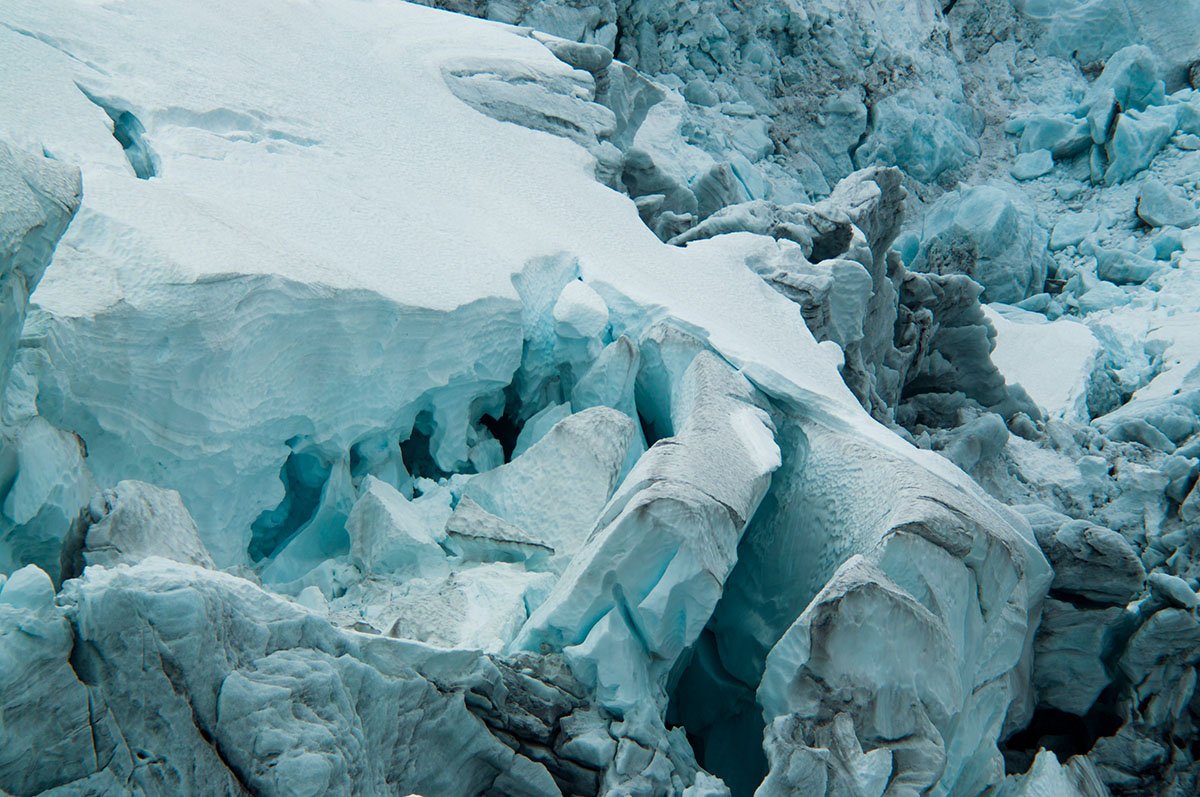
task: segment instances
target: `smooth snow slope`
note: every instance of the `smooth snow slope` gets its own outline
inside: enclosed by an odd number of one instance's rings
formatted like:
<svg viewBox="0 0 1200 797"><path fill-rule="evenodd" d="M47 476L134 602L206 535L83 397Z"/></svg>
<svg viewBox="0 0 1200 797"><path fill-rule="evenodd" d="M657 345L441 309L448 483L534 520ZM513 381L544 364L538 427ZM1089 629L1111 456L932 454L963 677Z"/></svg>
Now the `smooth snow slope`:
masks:
<svg viewBox="0 0 1200 797"><path fill-rule="evenodd" d="M592 157L567 140L486 118L455 98L443 83L442 70L516 60L548 75L572 73L539 43L502 26L395 2L167 2L8 2L0 35L0 114L24 146L82 166L84 203L34 299L49 315L36 321L56 366L41 391L43 411L86 438L99 479L140 478L180 490L219 562L233 564L243 556L248 525L283 497L278 472L297 437L345 450L374 430L404 427L433 389L448 384L505 385L521 354L519 307L511 279L541 257L577 258L579 271L614 307L614 330L643 328L659 316L672 316L703 336L764 389L801 400L816 415L846 425L974 492L974 486L939 457L912 449L865 415L836 372L836 354L814 342L795 307L742 265L747 254L770 243L750 235L729 235L680 249L661 244L639 220L632 201L594 181ZM154 176L140 180L112 130L129 111L144 129L132 160L153 165Z"/></svg>

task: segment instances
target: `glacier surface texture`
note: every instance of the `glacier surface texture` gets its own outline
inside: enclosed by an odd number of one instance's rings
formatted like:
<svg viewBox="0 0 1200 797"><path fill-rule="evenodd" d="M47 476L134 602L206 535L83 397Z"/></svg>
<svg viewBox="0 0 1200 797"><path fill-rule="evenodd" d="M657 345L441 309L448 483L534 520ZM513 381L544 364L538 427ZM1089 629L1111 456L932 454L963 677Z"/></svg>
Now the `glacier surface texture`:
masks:
<svg viewBox="0 0 1200 797"><path fill-rule="evenodd" d="M183 795L509 797L1196 797L1200 774L1200 0L0 0L0 796Z"/></svg>

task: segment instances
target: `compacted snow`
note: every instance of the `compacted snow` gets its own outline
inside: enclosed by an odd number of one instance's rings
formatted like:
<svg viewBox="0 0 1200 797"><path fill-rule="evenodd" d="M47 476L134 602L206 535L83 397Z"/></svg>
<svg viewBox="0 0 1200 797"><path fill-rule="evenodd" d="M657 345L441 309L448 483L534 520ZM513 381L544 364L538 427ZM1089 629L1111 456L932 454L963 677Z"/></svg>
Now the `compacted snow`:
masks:
<svg viewBox="0 0 1200 797"><path fill-rule="evenodd" d="M858 0L471 3L334 0L7 1L0 8L0 786L3 794L994 795L1193 794L1200 587L1200 210L1200 4L1175 3Z"/></svg>

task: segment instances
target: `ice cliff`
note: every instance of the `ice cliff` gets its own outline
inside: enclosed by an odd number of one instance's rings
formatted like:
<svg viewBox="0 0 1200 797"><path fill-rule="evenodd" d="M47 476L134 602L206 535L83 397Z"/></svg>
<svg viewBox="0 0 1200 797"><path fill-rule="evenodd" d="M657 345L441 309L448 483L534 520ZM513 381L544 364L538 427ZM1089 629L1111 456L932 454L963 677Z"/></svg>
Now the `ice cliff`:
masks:
<svg viewBox="0 0 1200 797"><path fill-rule="evenodd" d="M1196 795L1200 637L1200 4L1195 0L770 0L497 0L252 2L6 0L0 16L0 794L820 796Z"/></svg>

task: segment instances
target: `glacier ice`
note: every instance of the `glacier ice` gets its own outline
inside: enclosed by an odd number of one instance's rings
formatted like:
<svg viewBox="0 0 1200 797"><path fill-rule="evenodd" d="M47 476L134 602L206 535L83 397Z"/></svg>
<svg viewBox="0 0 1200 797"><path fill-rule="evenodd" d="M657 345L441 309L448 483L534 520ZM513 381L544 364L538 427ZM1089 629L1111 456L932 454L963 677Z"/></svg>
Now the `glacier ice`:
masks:
<svg viewBox="0 0 1200 797"><path fill-rule="evenodd" d="M1188 228L1200 221L1200 213L1193 204L1158 181L1152 179L1144 182L1140 188L1137 200L1137 216L1153 227L1167 227Z"/></svg>
<svg viewBox="0 0 1200 797"><path fill-rule="evenodd" d="M1054 161L1051 151L1046 149L1038 149L1018 155L1010 172L1013 177L1018 180L1032 180L1050 173L1053 169Z"/></svg>
<svg viewBox="0 0 1200 797"><path fill-rule="evenodd" d="M922 245L915 262L915 269L939 274L960 273L968 275L984 287L984 297L987 301L1012 304L1041 292L1047 269L1047 233L1037 222L1033 208L1019 196L1000 187L985 185L946 195L929 208L922 231Z"/></svg>
<svg viewBox="0 0 1200 797"><path fill-rule="evenodd" d="M154 556L212 569L215 565L199 537L198 530L177 492L134 481L121 481L114 488L96 494L77 519L63 545L60 576L63 580L76 577L87 567L96 565L110 567L120 564L135 564L143 559Z"/></svg>
<svg viewBox="0 0 1200 797"><path fill-rule="evenodd" d="M50 262L55 247L78 208L81 193L80 176L77 169L46 158L26 154L0 141L0 184L4 226L0 232L0 266L4 299L3 314L0 318L0 344L3 358L0 363L3 375L0 387L6 386L13 365L30 295L38 284Z"/></svg>
<svg viewBox="0 0 1200 797"><path fill-rule="evenodd" d="M1192 795L1200 785L1195 688L1200 657L1200 275L1199 5L1118 0L790 1L425 0L442 8L320 0L300 12L259 3L12 1L0 13L0 279L0 792L23 795L139 793L629 795Z"/></svg>

